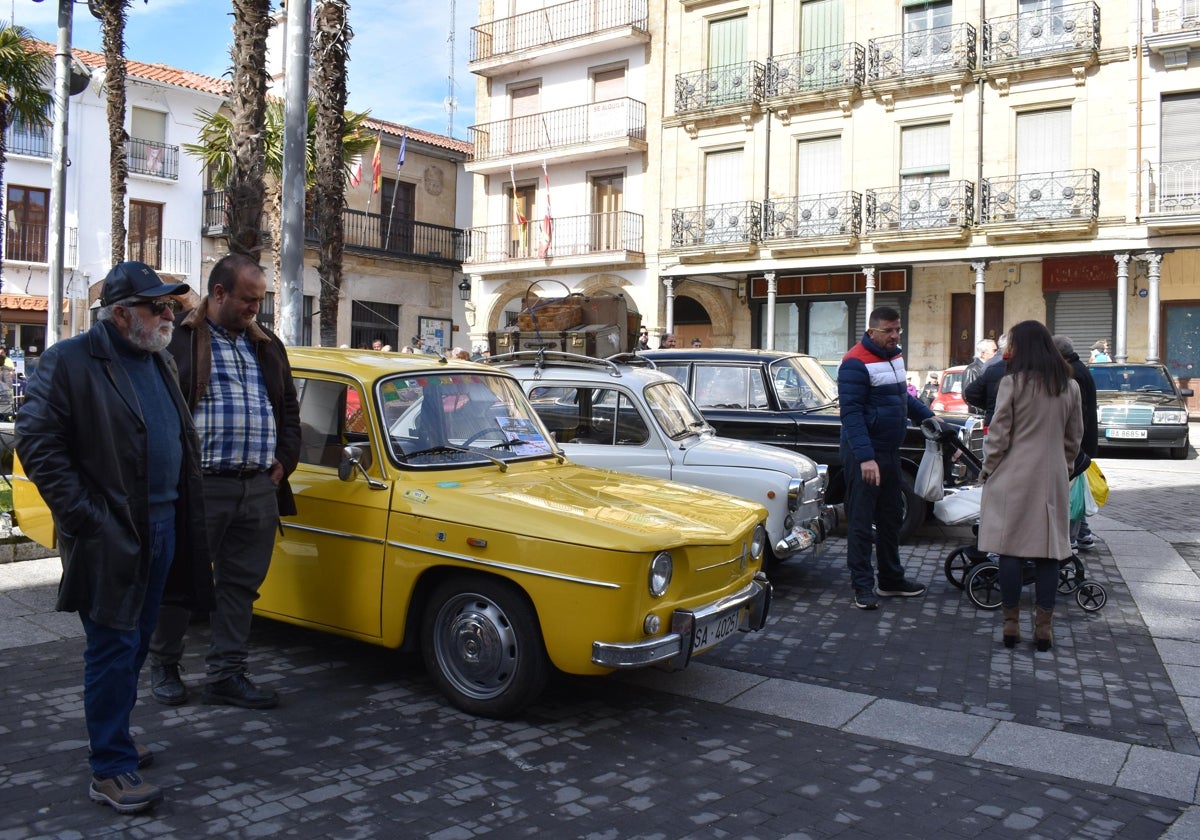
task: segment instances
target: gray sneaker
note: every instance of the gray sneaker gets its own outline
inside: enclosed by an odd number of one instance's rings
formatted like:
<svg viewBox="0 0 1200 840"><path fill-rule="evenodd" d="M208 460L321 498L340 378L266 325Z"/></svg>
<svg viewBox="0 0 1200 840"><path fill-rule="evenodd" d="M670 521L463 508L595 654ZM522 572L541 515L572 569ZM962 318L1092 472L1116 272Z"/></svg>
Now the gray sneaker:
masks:
<svg viewBox="0 0 1200 840"><path fill-rule="evenodd" d="M887 586L880 585L876 587L875 591L879 596L892 597L915 597L923 595L926 591L925 586L903 578L900 582L890 584Z"/></svg>
<svg viewBox="0 0 1200 840"><path fill-rule="evenodd" d="M874 592L870 590L862 590L855 593L854 606L863 610L874 610L878 608L879 602L878 598Z"/></svg>
<svg viewBox="0 0 1200 840"><path fill-rule="evenodd" d="M152 808L162 800L163 794L161 788L144 781L138 773L132 772L102 779L93 777L89 790L89 795L92 800L100 804L106 804L123 814L133 814Z"/></svg>

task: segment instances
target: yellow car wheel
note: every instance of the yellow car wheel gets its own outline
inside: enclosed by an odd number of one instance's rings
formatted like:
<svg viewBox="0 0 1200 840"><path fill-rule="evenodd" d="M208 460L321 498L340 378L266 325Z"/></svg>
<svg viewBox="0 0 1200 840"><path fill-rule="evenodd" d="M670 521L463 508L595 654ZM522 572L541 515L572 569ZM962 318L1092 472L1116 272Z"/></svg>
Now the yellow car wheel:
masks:
<svg viewBox="0 0 1200 840"><path fill-rule="evenodd" d="M453 705L470 714L504 719L517 714L542 692L550 668L535 613L525 594L510 582L482 575L466 574L448 578L435 587L422 618L421 649L428 673Z"/></svg>

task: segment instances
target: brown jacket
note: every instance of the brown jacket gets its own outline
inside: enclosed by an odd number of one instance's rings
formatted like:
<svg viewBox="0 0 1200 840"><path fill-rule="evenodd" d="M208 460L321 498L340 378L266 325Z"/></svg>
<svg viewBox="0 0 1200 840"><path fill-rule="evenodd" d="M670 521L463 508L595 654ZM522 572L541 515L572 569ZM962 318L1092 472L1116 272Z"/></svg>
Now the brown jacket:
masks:
<svg viewBox="0 0 1200 840"><path fill-rule="evenodd" d="M1063 559L1071 556L1069 529L1069 474L1083 435L1080 391L1073 379L1065 392L1055 397L1023 384L1024 378L1006 374L999 384L995 410L985 440L984 484L978 540L979 550L1017 557Z"/></svg>
<svg viewBox="0 0 1200 840"><path fill-rule="evenodd" d="M253 343L274 415L277 434L276 457L284 467L284 477L278 488L279 514L285 516L297 514L295 502L287 477L295 470L299 460L301 441L298 401L292 374L285 347L273 333L253 322L245 333ZM208 386L212 370L211 334L206 316L208 300L207 295L177 326L168 349L178 367L180 388L189 407L193 412Z"/></svg>

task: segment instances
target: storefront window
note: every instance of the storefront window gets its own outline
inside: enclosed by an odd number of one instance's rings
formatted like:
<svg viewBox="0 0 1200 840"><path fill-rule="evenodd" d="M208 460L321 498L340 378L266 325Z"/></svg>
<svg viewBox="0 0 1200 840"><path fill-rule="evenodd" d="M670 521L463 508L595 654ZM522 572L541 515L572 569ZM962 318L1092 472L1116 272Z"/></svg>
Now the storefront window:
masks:
<svg viewBox="0 0 1200 840"><path fill-rule="evenodd" d="M846 353L849 333L849 307L847 302L838 300L815 301L809 306L808 325L809 340L807 352L820 359L840 359Z"/></svg>

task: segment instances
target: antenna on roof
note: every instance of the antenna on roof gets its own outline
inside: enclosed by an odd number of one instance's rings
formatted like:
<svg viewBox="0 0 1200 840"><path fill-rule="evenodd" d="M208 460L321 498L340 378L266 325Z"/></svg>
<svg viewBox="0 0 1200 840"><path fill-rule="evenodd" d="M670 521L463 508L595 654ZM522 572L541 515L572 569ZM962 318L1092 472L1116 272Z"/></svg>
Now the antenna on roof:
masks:
<svg viewBox="0 0 1200 840"><path fill-rule="evenodd" d="M448 39L449 66L448 77L448 92L444 104L448 116L447 129L447 136L453 137L454 117L457 106L457 101L454 94L455 90L455 38L456 16L456 0L450 0L449 4L450 18L450 23Z"/></svg>

